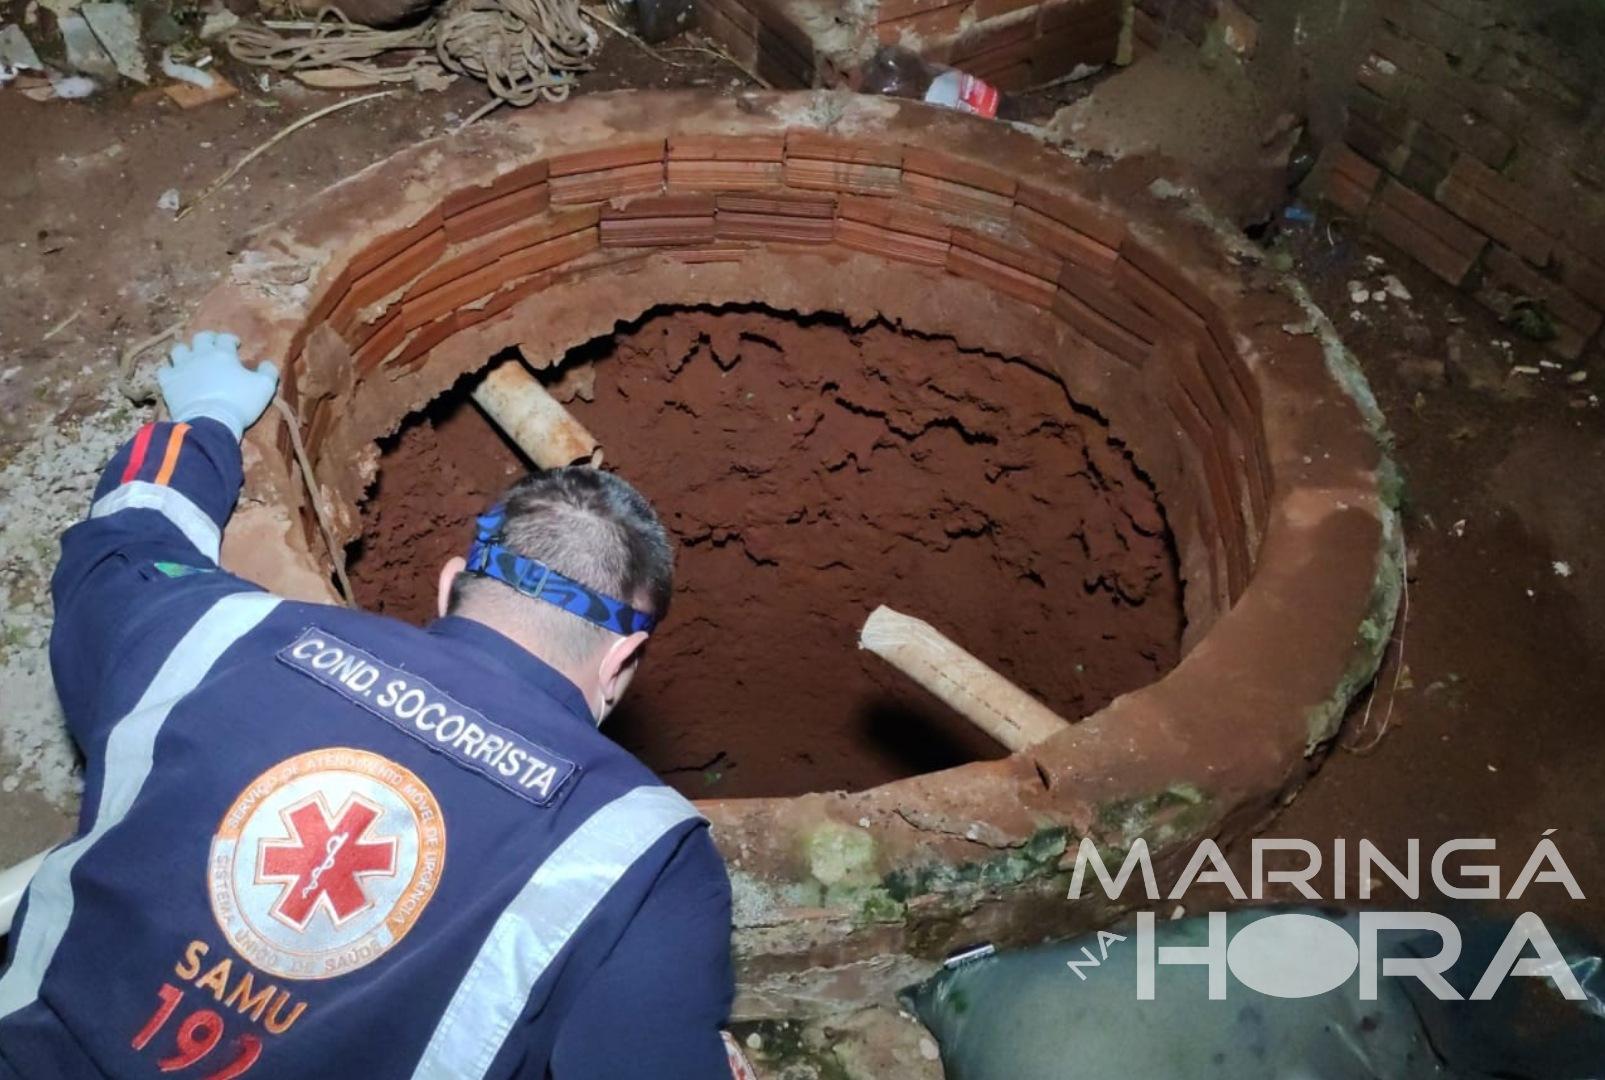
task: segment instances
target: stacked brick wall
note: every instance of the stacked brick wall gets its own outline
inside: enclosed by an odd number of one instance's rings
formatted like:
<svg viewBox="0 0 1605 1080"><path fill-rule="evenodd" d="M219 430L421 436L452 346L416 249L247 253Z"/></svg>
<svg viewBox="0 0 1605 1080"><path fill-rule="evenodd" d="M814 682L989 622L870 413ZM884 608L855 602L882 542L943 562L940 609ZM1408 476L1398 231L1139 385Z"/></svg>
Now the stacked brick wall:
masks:
<svg viewBox="0 0 1605 1080"><path fill-rule="evenodd" d="M1348 95L1348 118L1342 144L1330 147L1314 180L1326 199L1453 285L1464 288L1502 318L1527 313L1526 325L1562 357L1576 359L1599 338L1605 302L1605 94L1579 62L1567 58L1563 43L1546 41L1516 24L1518 8L1488 0L1397 0L1386 5Z"/></svg>
<svg viewBox="0 0 1605 1080"><path fill-rule="evenodd" d="M900 44L933 61L958 67L1009 91L1054 80L1078 68L1130 60L1132 0L829 0L697 0L699 24L750 69L779 88L834 86L845 81L877 45Z"/></svg>

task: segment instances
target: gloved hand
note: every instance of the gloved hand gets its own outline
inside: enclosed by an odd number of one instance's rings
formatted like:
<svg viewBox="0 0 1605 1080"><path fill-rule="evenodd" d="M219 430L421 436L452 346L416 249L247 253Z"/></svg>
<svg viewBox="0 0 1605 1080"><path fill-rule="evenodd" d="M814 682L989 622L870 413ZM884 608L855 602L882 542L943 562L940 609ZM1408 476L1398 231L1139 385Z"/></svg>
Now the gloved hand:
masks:
<svg viewBox="0 0 1605 1080"><path fill-rule="evenodd" d="M185 421L208 416L230 428L237 440L258 419L274 396L279 377L277 366L265 361L253 371L242 365L238 353L239 339L232 334L199 332L190 344L178 344L169 352L171 364L157 371L157 379L163 396L173 420Z"/></svg>

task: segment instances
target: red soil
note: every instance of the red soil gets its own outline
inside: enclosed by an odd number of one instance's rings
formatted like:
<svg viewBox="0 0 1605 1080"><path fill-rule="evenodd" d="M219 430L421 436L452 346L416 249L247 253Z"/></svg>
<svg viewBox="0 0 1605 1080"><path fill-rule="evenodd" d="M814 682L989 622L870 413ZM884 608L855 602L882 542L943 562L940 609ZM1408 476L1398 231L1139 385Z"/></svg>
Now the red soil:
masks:
<svg viewBox="0 0 1605 1080"><path fill-rule="evenodd" d="M1153 492L1098 417L1070 401L1058 381L1024 364L879 324L857 329L835 318L794 318L756 309L656 312L569 357L562 386L595 385L569 405L606 448L607 461L652 498L680 545L675 607L651 648L631 696L608 723L608 732L691 796L789 795L811 790L856 789L1003 751L856 643L863 617L881 603L929 622L1071 719L1161 676L1179 659L1181 589L1167 526ZM472 517L521 471L522 462L460 393L440 400L387 449L378 486L365 507L365 539L351 570L359 600L370 608L418 621L432 615L435 568L466 545Z"/></svg>

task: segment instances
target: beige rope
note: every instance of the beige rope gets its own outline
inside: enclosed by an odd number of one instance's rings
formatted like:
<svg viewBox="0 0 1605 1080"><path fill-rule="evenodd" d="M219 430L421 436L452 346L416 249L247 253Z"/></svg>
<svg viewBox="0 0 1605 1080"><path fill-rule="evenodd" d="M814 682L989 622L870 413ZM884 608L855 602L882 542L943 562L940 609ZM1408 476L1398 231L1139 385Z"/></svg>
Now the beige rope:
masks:
<svg viewBox="0 0 1605 1080"><path fill-rule="evenodd" d="M272 403L288 428L294 456L298 465L316 521L324 539L341 594L347 606L355 606L354 594L347 572L343 551L335 541L333 529L323 504L322 496L301 436L299 421L294 411L282 397L275 396Z"/></svg>
<svg viewBox="0 0 1605 1080"><path fill-rule="evenodd" d="M324 7L313 21L270 26L240 25L224 37L230 54L245 63L280 71L340 68L383 82L412 81L417 71L434 68L471 76L486 82L497 99L521 106L540 100L561 101L567 97L577 74L588 69L599 42L596 32L582 18L578 0L449 0L441 12L415 27L398 30L380 30L353 23L336 8ZM411 53L399 62L380 64L376 58L393 53Z"/></svg>

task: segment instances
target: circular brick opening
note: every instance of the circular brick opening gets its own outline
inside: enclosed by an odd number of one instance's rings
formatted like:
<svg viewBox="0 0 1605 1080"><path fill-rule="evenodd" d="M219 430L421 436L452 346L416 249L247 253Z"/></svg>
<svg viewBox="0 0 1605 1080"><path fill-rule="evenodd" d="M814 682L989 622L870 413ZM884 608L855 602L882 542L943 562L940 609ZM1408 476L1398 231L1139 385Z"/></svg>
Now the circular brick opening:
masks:
<svg viewBox="0 0 1605 1080"><path fill-rule="evenodd" d="M1164 674L1180 656L1182 590L1170 532L1152 485L1098 412L1071 399L1058 377L1028 362L876 320L860 326L828 313L804 317L757 305L658 308L573 351L546 372L554 392L607 449L608 462L653 498L678 546L678 598L629 697L607 723L609 733L689 797L735 797L863 789L911 775L1006 755L1006 750L856 643L861 624L880 603L927 620L1066 718L1081 718ZM474 517L529 465L470 400L471 375L383 440L377 478L362 506L363 528L349 563L356 601L368 609L422 623L435 616L435 569L466 546Z"/></svg>
<svg viewBox="0 0 1605 1080"><path fill-rule="evenodd" d="M957 942L1022 942L1099 925L1110 906L1064 900L1069 867L1081 837L1121 850L1142 834L1159 855L1201 835L1228 837L1262 822L1305 778L1352 696L1372 677L1392 624L1399 586L1399 530L1369 391L1322 317L1207 221L1128 168L1087 169L1005 127L885 99L812 93L719 99L684 95L599 95L415 147L321 194L293 224L259 239L195 316L195 327L237 327L250 351L279 362L331 543L326 543L286 425L259 424L246 441L247 492L224 538L224 563L289 596L333 600L331 556L363 534L362 504L404 419L510 348L538 367L670 309L755 305L796 318L885 326L953 344L961 355L930 359L929 375L1016 363L1053 380L1062 418L1096 416L1132 455L1165 509L1186 616L1174 665L1028 749L847 791L700 800L735 883L744 1013L788 1013L900 983ZM609 460L653 474L653 430L609 437ZM948 630L985 656L986 641L964 640L969 620Z"/></svg>

